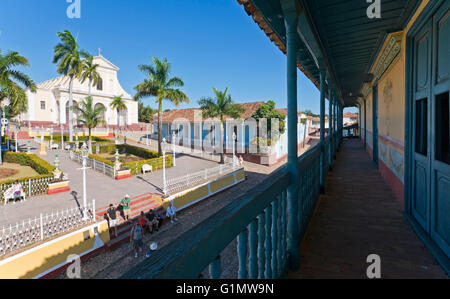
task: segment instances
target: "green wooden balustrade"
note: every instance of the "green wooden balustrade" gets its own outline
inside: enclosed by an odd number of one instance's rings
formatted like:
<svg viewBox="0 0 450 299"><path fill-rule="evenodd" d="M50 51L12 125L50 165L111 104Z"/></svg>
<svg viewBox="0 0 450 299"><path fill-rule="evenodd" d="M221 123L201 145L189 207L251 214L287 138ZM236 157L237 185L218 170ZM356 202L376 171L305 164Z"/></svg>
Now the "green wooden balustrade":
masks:
<svg viewBox="0 0 450 299"><path fill-rule="evenodd" d="M287 191L290 181L290 176L285 167L271 175L262 182L169 244L157 251L150 257L125 273L121 278L136 278L147 279L152 278L191 279L198 278L201 273L209 267L209 278L221 278L221 253L231 242L237 238L237 255L239 266L237 277L242 279L249 278L279 278L285 276L288 270L287 235ZM323 167L323 171L328 172L328 164L321 162L321 155L332 156L332 143L329 137L325 141L325 148L319 144L301 156L298 160L299 182L298 211L299 239L302 240L305 233L320 194L320 168Z"/></svg>

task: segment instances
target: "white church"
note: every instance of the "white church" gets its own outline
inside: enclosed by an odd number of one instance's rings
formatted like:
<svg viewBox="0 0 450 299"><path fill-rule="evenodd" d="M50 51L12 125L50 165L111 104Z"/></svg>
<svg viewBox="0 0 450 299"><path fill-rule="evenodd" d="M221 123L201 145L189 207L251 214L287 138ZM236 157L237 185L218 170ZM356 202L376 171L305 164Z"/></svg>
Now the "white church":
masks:
<svg viewBox="0 0 450 299"><path fill-rule="evenodd" d="M91 95L93 98L95 106L103 106L105 110L103 118L108 125L113 127L117 125L118 117L121 127L134 125L138 123L138 104L122 87L118 80L117 74L120 69L100 54L94 58L94 63L99 65L97 70L102 80L95 86L91 86ZM75 126L77 117L75 111L69 110L69 82L70 80L68 76L62 76L37 84L37 92L33 93L27 90L28 102L28 111L20 115L20 120L27 123L30 122L31 126L50 126L54 125L67 124L69 119L69 113L73 113L73 120ZM89 95L89 83L87 79L82 85L79 79L75 79L73 83L73 101L74 107L81 102ZM122 96L126 103L127 108L119 112L109 106L115 96Z"/></svg>

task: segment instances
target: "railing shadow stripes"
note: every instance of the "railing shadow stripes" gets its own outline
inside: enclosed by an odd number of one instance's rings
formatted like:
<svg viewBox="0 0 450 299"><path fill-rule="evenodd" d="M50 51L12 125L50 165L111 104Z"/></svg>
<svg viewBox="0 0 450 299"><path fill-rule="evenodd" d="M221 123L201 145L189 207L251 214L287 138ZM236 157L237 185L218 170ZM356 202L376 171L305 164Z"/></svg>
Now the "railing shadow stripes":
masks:
<svg viewBox="0 0 450 299"><path fill-rule="evenodd" d="M131 278L148 279L152 278L187 279L196 279L209 266L209 278L221 278L221 254L230 243L237 239L237 254L238 264L237 277L241 279L270 279L283 277L288 272L287 229L288 220L287 211L287 190L290 183L290 175L285 167L273 173L262 182L167 245L156 252L149 258L134 267L124 274L121 278ZM298 214L299 233L301 241L305 233L320 194L320 177L322 168L326 176L328 169L327 161L332 154L330 138L326 138L324 148L319 144L302 155L298 160L299 179Z"/></svg>

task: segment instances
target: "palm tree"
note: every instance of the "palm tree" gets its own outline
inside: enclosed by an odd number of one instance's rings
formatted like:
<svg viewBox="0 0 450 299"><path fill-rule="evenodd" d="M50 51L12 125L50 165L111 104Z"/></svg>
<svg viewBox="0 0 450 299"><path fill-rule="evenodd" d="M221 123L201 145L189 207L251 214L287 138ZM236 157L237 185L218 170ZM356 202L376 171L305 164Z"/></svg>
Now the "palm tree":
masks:
<svg viewBox="0 0 450 299"><path fill-rule="evenodd" d="M227 116L237 119L240 118L240 115L245 112L244 108L234 103L234 102L231 96L227 95L228 89L227 87L223 93L215 88L212 89L215 94L215 98L208 97L202 99L198 101L202 111L202 118L214 118L218 117L220 120L220 138L221 142L225 143L224 136L224 117ZM220 164L224 164L224 154L223 149L220 154Z"/></svg>
<svg viewBox="0 0 450 299"><path fill-rule="evenodd" d="M33 80L26 74L16 69L18 67L29 66L28 60L17 52L8 51L4 56L0 49L0 102L8 98L10 103L9 103L12 113L15 115L21 112L26 112L28 100L24 89L22 86L29 89L33 92L36 92L36 86Z"/></svg>
<svg viewBox="0 0 450 299"><path fill-rule="evenodd" d="M125 101L122 97L122 95L121 95L113 98L113 100L110 104L110 106L111 108L116 110L117 112L117 130L119 129L120 125L120 120L119 115L120 111L121 111L127 108Z"/></svg>
<svg viewBox="0 0 450 299"><path fill-rule="evenodd" d="M89 80L89 96L91 96L91 89L92 85L96 85L101 81L101 77L99 73L97 72L97 68L100 64L94 64L93 61L93 57L94 56L90 55L84 59L83 58L82 71L80 78L82 84L83 83L87 80Z"/></svg>
<svg viewBox="0 0 450 299"><path fill-rule="evenodd" d="M73 110L73 95L72 97L73 82L75 78L80 78L83 68L83 58L91 56L86 52L79 49L79 46L76 40L73 36L70 31L66 30L62 32L58 32L57 35L61 40L54 48L54 52L53 63L58 64L57 68L57 72L65 76L69 76L70 80L69 85L69 109ZM69 113L69 141L73 143L73 117L72 113Z"/></svg>
<svg viewBox="0 0 450 299"><path fill-rule="evenodd" d="M89 140L89 152L92 153L92 139L91 130L96 127L105 123L102 116L105 110L104 106L98 106L96 109L93 104L93 97L89 96L78 106L73 106L71 109L77 112L78 117L77 121L83 125L88 128Z"/></svg>
<svg viewBox="0 0 450 299"><path fill-rule="evenodd" d="M165 58L163 62L154 56L151 65L139 65L139 70L149 77L143 80L145 81L139 84L134 88L137 93L134 95L135 100L139 100L145 97L151 96L156 97L156 102L158 105L158 152L161 157L162 154L161 144L162 140L162 104L165 99L178 106L182 103L189 103L189 99L187 95L178 88L184 86L184 83L180 77L170 77L171 66Z"/></svg>

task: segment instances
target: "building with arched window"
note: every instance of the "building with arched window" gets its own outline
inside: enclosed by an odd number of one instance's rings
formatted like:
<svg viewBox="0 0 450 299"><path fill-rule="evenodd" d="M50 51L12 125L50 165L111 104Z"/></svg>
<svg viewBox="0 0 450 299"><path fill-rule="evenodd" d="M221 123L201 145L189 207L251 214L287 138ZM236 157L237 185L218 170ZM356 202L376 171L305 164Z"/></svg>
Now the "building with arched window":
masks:
<svg viewBox="0 0 450 299"><path fill-rule="evenodd" d="M89 88L89 81L82 83L76 78L73 83L73 105L80 104L89 94L90 89L92 98L93 96L95 106L103 106L105 110L103 118L109 125L113 126L117 124L117 118L120 118L120 126L130 126L138 123L138 103L121 87L117 74L120 69L101 55L94 57L94 63L99 65L97 71L100 75L101 79L98 83ZM29 122L33 125L42 125L67 124L70 111L69 108L69 76L61 76L38 84L36 93L27 92L28 98L28 112L22 114L20 120ZM126 103L127 108L119 113L110 107L113 97L122 95ZM76 116L74 115L74 124L76 124Z"/></svg>

